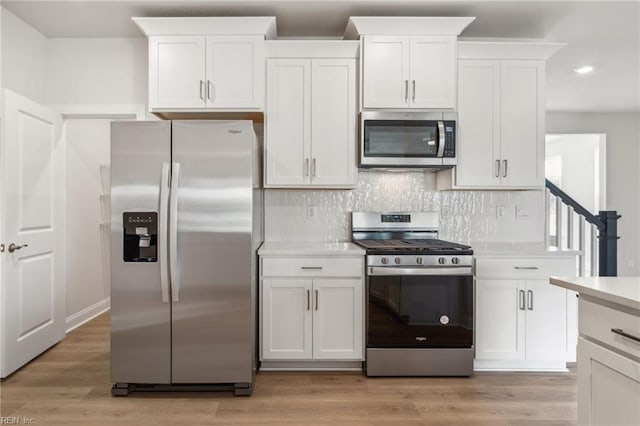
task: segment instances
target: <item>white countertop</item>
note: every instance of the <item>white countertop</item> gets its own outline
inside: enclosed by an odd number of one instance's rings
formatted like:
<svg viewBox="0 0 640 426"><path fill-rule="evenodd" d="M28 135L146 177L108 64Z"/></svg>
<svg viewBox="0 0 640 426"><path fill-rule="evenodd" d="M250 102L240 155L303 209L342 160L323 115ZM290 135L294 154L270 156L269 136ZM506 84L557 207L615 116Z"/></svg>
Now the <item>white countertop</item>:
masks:
<svg viewBox="0 0 640 426"><path fill-rule="evenodd" d="M569 250L546 246L544 243L470 243L474 252L474 256L479 257L489 257L493 256L508 257L546 257L569 256L577 256L580 252L577 250Z"/></svg>
<svg viewBox="0 0 640 426"><path fill-rule="evenodd" d="M622 305L633 309L640 310L640 277L550 277L551 284L568 289L576 291L580 294L586 295Z"/></svg>
<svg viewBox="0 0 640 426"><path fill-rule="evenodd" d="M350 242L291 242L281 241L275 242L265 241L257 252L260 256L271 255L298 255L302 256L311 255L328 255L365 256L365 250L359 246Z"/></svg>

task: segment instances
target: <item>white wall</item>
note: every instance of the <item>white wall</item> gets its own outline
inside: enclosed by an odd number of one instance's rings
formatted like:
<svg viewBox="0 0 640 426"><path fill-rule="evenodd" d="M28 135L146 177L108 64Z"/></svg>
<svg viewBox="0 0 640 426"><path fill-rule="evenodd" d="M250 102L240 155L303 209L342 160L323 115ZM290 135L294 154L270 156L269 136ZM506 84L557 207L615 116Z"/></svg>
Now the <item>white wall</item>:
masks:
<svg viewBox="0 0 640 426"><path fill-rule="evenodd" d="M101 172L101 165L110 165L110 121L105 119L77 119L65 121L66 139L66 230L65 241L66 263L66 313L68 328L82 322L109 306L110 287L108 266L108 231L101 228L101 223L109 220L108 200L99 196L108 191L108 173Z"/></svg>
<svg viewBox="0 0 640 426"><path fill-rule="evenodd" d="M625 113L548 112L546 116L546 133L606 133L607 149L607 195L606 206L608 210L616 210L623 216L618 223L618 234L622 237L619 241L618 266L618 275L640 275L640 227L638 223L640 215L640 178L638 170L640 155L640 113L629 112Z"/></svg>
<svg viewBox="0 0 640 426"><path fill-rule="evenodd" d="M83 39L50 39L48 47L49 60L46 78L47 96L47 103L53 105L72 105L111 104L126 105L147 103L147 42L145 38L87 38Z"/></svg>
<svg viewBox="0 0 640 426"><path fill-rule="evenodd" d="M355 190L265 190L265 241L330 241L351 239L350 211L441 211L440 238L463 243L486 242L544 242L544 203L542 191L435 191L435 175L427 172L389 172L359 171ZM516 206L525 207L529 213L529 218L516 220L515 213ZM496 206L503 206L506 214L498 220L496 216ZM308 207L313 207L313 217L308 217Z"/></svg>
<svg viewBox="0 0 640 426"><path fill-rule="evenodd" d="M41 34L18 18L14 14L3 8L1 16L2 72L2 86L42 104L46 104L47 46L47 39Z"/></svg>

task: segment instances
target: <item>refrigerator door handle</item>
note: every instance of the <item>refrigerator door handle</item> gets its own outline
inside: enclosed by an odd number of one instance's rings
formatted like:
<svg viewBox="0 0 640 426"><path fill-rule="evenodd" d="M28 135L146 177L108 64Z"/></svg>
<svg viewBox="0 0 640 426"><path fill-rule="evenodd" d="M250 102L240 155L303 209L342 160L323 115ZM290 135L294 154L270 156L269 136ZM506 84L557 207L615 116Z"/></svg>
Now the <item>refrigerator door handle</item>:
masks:
<svg viewBox="0 0 640 426"><path fill-rule="evenodd" d="M178 208L178 193L180 170L180 163L174 162L172 166L172 172L170 196L170 200L169 204L170 208L169 215L169 254L170 264L171 286L171 296L172 302L179 302L179 291L180 287L179 282L179 277L177 253L177 230L178 220L177 216Z"/></svg>
<svg viewBox="0 0 640 426"><path fill-rule="evenodd" d="M160 189L160 206L159 210L160 216L160 234L159 248L160 276L162 299L163 303L169 303L169 275L168 252L168 229L169 187L169 179L170 167L169 163L164 162L162 166Z"/></svg>

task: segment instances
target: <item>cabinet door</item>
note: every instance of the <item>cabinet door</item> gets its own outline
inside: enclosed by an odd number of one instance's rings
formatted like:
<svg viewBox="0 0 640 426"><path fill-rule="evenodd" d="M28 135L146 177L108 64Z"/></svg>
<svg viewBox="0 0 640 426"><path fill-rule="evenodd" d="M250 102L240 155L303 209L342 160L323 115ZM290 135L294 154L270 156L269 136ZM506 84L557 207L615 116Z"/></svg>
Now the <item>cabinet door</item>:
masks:
<svg viewBox="0 0 640 426"><path fill-rule="evenodd" d="M356 93L355 60L347 59L318 59L312 61L312 88L311 127L312 131L311 144L311 182L315 185L326 185L355 186L355 179L356 125Z"/></svg>
<svg viewBox="0 0 640 426"><path fill-rule="evenodd" d="M311 280L291 279L264 279L262 283L262 359L309 359L312 355L312 339Z"/></svg>
<svg viewBox="0 0 640 426"><path fill-rule="evenodd" d="M456 59L456 36L411 36L410 41L410 107L415 108L455 108Z"/></svg>
<svg viewBox="0 0 640 426"><path fill-rule="evenodd" d="M362 304L363 306L362 279L314 279L313 286L314 293L313 342L313 359L362 359L363 321Z"/></svg>
<svg viewBox="0 0 640 426"><path fill-rule="evenodd" d="M522 303L522 288L519 281L513 280L492 280L476 279L476 358L492 360L522 360L525 356L525 312Z"/></svg>
<svg viewBox="0 0 640 426"><path fill-rule="evenodd" d="M578 371L577 375L578 405L578 425L640 425L640 362L613 352L581 337L578 340Z"/></svg>
<svg viewBox="0 0 640 426"><path fill-rule="evenodd" d="M311 82L310 61L305 59L268 59L267 64L267 95L265 153L266 161L266 186L277 186L298 185L309 183L310 165L310 110Z"/></svg>
<svg viewBox="0 0 640 426"><path fill-rule="evenodd" d="M566 334L567 326L566 303L567 293L565 289L550 284L548 280L526 280L526 360L566 360Z"/></svg>
<svg viewBox="0 0 640 426"><path fill-rule="evenodd" d="M263 57L261 38L252 36L208 36L206 40L207 106L211 108L260 108L262 103Z"/></svg>
<svg viewBox="0 0 640 426"><path fill-rule="evenodd" d="M365 36L363 52L363 108L407 108L409 96L409 37L403 36Z"/></svg>
<svg viewBox="0 0 640 426"><path fill-rule="evenodd" d="M544 167L544 127L544 61L518 61L506 60L501 62L501 129L500 133L501 147L501 186L516 187L543 187Z"/></svg>
<svg viewBox="0 0 640 426"><path fill-rule="evenodd" d="M171 37L149 37L149 105L150 109L159 108L201 108L205 106L205 38L196 36L173 36Z"/></svg>
<svg viewBox="0 0 640 426"><path fill-rule="evenodd" d="M500 86L500 61L488 60L459 60L459 67L457 151L457 159L458 163L455 171L456 185L464 187L497 187L500 181L499 146Z"/></svg>

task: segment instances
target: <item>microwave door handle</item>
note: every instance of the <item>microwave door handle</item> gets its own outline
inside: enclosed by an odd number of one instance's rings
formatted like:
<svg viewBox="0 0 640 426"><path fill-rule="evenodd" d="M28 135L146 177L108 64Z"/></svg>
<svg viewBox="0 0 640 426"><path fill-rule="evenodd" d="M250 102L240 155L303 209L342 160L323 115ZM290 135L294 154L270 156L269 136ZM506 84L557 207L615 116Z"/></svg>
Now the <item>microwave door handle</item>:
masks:
<svg viewBox="0 0 640 426"><path fill-rule="evenodd" d="M439 143L438 147L437 156L438 158L442 158L443 156L445 145L445 135L444 122L439 120L437 126L438 124Z"/></svg>

